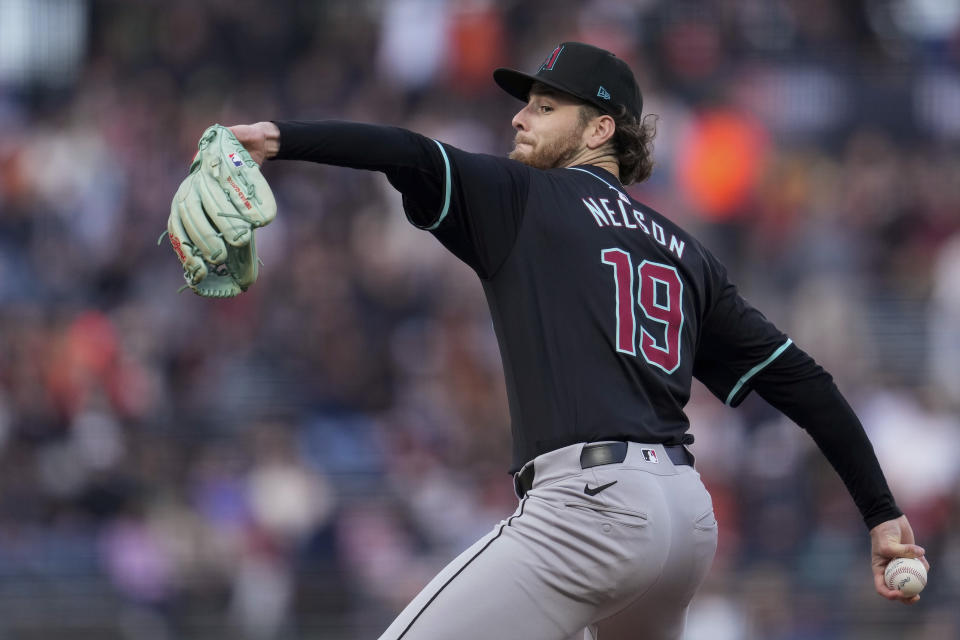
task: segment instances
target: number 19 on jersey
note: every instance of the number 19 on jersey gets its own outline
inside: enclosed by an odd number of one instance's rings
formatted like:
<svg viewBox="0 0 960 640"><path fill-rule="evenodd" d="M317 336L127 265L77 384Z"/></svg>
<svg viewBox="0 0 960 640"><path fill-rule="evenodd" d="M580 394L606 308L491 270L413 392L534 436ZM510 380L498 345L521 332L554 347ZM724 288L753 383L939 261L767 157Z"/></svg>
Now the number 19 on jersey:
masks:
<svg viewBox="0 0 960 640"><path fill-rule="evenodd" d="M616 342L618 352L636 356L638 343L636 335L637 321L635 310L638 306L647 320L662 325L662 334L659 340L640 324L639 354L650 364L660 368L667 373L672 373L679 367L681 356L681 332L684 320L682 305L683 284L675 267L666 264L644 260L634 269L632 256L621 249L609 248L601 251L601 262L612 267L615 286ZM636 295L634 291L634 276L636 272Z"/></svg>

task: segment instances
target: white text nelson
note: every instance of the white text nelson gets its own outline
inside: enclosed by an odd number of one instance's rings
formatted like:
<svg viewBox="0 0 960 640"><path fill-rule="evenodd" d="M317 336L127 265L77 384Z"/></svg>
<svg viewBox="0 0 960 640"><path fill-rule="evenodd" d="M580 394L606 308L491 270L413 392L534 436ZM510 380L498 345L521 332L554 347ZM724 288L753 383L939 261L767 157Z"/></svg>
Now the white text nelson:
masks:
<svg viewBox="0 0 960 640"><path fill-rule="evenodd" d="M600 227L610 226L631 229L638 229L650 236L658 243L681 258L685 247L685 242L676 238L673 234L667 234L662 226L652 219L648 221L642 212L629 206L621 199L616 199L617 211L612 210L609 199L582 198L582 201Z"/></svg>

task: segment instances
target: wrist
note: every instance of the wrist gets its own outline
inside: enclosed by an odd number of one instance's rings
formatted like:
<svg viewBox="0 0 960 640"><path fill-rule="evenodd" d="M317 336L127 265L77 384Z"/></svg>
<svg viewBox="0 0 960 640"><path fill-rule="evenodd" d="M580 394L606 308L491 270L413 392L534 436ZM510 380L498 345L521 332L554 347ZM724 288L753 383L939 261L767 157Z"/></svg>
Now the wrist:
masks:
<svg viewBox="0 0 960 640"><path fill-rule="evenodd" d="M266 159L270 159L276 157L279 152L280 146L280 131L277 125L271 121L258 123L258 125L264 137L265 145L264 150Z"/></svg>

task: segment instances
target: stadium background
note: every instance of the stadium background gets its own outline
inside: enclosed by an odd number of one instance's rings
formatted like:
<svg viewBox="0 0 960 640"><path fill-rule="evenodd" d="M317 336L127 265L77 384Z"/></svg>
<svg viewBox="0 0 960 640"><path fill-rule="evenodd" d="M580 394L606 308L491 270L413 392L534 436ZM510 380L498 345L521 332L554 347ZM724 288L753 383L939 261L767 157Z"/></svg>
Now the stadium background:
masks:
<svg viewBox="0 0 960 640"><path fill-rule="evenodd" d="M654 177L630 192L694 231L725 260L745 295L832 372L865 423L890 482L934 564L929 588L914 608L886 603L872 592L866 532L844 489L805 434L756 398L732 412L698 386L689 407L699 468L713 494L722 534L716 563L692 610L688 639L801 639L960 638L960 419L960 4L955 0L504 1L0 0L0 639L257 639L374 638L437 569L515 507L507 474L508 424L499 356L479 285L469 270L404 221L397 196L378 174L287 162L265 168L281 206L278 221L257 235L265 265L259 282L239 299L213 302L175 291L183 281L173 251L155 243L200 134L209 123L237 124L272 118L340 118L405 126L470 150L506 153L517 103L494 87L489 72L501 63L532 70L560 40L582 39L611 49L633 65L645 94L645 111L660 115Z"/></svg>

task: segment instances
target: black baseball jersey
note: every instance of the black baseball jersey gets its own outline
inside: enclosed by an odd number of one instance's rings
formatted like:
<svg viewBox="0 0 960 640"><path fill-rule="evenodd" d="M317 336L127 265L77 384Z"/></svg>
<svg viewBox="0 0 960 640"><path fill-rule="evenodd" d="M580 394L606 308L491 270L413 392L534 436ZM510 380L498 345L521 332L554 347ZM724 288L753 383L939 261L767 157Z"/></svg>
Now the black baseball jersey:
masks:
<svg viewBox="0 0 960 640"><path fill-rule="evenodd" d="M861 425L825 371L737 293L720 262L690 235L662 215L630 197L616 177L595 165L541 170L504 158L466 152L403 129L341 122L277 122L281 132L280 158L297 158L337 165L383 171L401 195L409 221L427 230L479 275L488 301L504 367L512 423L514 471L539 454L579 442L615 440L671 444L690 443L684 410L694 376L723 402L736 407L753 389L808 431L843 478L869 526L900 515Z"/></svg>

